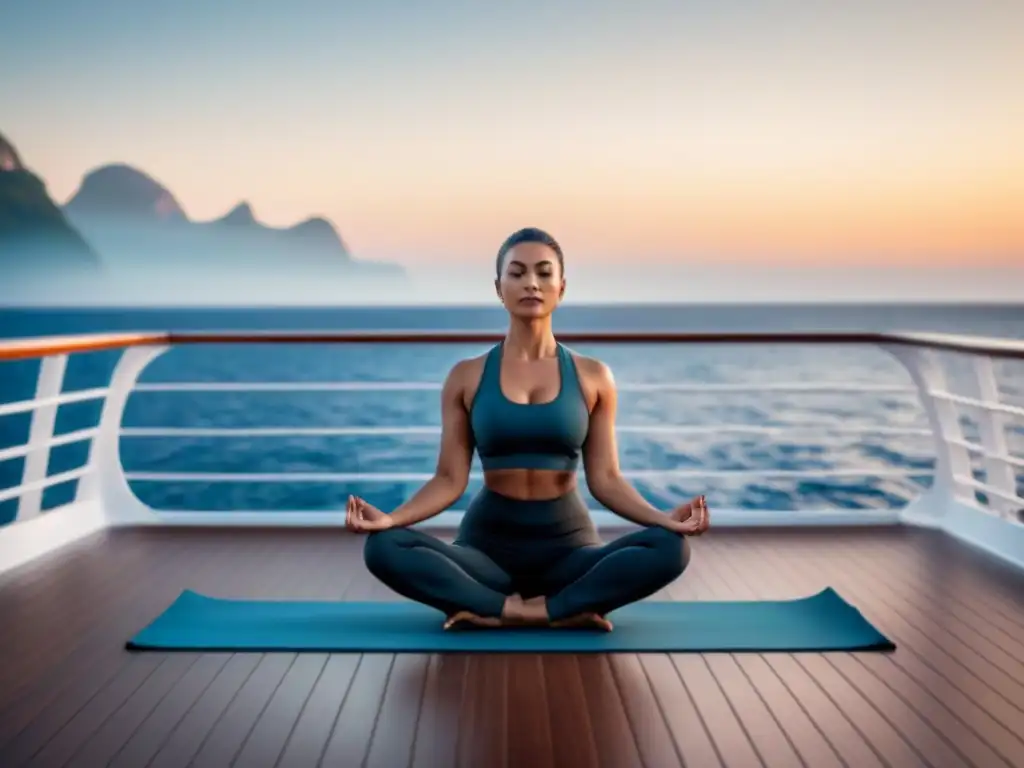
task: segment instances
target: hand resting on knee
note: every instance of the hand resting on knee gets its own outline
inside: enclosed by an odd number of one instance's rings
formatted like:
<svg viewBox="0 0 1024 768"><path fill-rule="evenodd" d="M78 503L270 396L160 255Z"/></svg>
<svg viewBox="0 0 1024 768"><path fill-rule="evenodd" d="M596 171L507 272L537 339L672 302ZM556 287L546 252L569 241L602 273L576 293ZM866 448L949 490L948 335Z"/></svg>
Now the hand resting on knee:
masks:
<svg viewBox="0 0 1024 768"><path fill-rule="evenodd" d="M394 521L391 515L387 514L360 498L350 495L347 502L346 511L346 528L351 531L366 533L385 530L394 527Z"/></svg>

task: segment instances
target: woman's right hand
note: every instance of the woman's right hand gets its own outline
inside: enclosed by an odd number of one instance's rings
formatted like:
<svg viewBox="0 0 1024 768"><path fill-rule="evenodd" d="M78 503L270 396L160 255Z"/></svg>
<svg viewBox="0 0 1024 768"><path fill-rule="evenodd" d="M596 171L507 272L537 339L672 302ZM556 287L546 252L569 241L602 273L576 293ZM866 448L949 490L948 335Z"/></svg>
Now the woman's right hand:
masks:
<svg viewBox="0 0 1024 768"><path fill-rule="evenodd" d="M346 511L346 528L352 531L366 533L385 530L394 526L393 518L359 497L349 495Z"/></svg>
<svg viewBox="0 0 1024 768"><path fill-rule="evenodd" d="M669 529L681 534L691 536L699 536L709 528L710 519L705 496L700 494L689 502L681 505L669 513Z"/></svg>

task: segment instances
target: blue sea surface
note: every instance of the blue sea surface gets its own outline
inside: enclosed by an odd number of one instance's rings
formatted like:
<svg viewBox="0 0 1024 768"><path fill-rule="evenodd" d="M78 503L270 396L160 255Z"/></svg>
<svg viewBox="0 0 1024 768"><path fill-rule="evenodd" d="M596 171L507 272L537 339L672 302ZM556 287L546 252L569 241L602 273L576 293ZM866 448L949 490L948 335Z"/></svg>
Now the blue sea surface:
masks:
<svg viewBox="0 0 1024 768"><path fill-rule="evenodd" d="M608 362L620 386L619 426L658 428L648 433L627 430L618 436L624 470L682 470L699 476L645 478L634 482L646 498L662 509L698 493L707 493L711 506L767 510L884 508L904 503L929 485L935 450L930 436L913 433L929 428L915 393L858 391L858 385L912 387L906 371L887 353L871 346L785 345L576 345L574 350ZM570 306L560 308L555 330L608 330L737 331L906 330L1024 338L1024 306ZM436 461L438 433L334 436L123 437L122 459L127 472L264 473L293 472L366 473L430 473ZM140 382L415 382L439 384L456 360L486 351L486 344L412 344L404 345L256 344L183 346L172 349L146 369ZM0 310L0 337L143 330L504 330L506 320L500 308L411 308ZM290 392L136 392L129 398L124 427L440 427L438 390L369 391ZM147 505L172 510L338 510L349 493L359 494L386 510L397 506L420 483L383 478L354 483L284 482L132 481L132 489ZM107 386L119 351L71 356L64 391ZM32 398L38 361L0 363L0 402ZM58 414L58 435L97 424L100 408L98 401L63 405ZM848 389L842 392L716 391L710 386L755 384L829 382ZM997 374L1005 402L1024 406L1024 364L997 361ZM28 414L0 417L0 449L25 443L28 435ZM83 465L88 445L80 443L52 449L50 475ZM947 355L954 388L972 395L965 358ZM729 476L709 474L726 470L817 471L809 477ZM0 489L19 484L24 464L21 458L0 462ZM74 481L46 490L43 507L52 508L73 498ZM1018 419L1006 429L1012 454L1024 456L1024 420ZM696 385L696 391L629 391L629 384L660 383ZM0 503L0 524L14 518L16 501ZM670 426L705 426L706 433L672 434ZM800 430L777 434L740 429L795 426ZM963 419L967 439L978 440L976 423ZM481 483L475 479L456 508L462 509ZM885 434L898 427L909 434Z"/></svg>

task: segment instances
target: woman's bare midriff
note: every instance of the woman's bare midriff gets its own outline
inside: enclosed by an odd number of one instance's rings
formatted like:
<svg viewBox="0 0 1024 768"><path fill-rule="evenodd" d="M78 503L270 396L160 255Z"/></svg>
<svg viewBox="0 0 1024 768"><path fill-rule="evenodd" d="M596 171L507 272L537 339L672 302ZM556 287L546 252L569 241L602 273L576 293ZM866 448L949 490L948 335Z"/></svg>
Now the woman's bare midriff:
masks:
<svg viewBox="0 0 1024 768"><path fill-rule="evenodd" d="M518 469L487 470L484 474L484 482L487 488L503 496L519 500L539 501L558 498L573 490L577 485L576 472L556 470Z"/></svg>

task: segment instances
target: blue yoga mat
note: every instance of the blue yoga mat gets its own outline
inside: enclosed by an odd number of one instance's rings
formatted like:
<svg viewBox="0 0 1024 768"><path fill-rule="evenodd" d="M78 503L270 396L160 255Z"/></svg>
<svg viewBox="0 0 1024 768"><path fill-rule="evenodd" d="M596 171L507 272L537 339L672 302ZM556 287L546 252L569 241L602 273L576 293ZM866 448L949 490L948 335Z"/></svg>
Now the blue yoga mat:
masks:
<svg viewBox="0 0 1024 768"><path fill-rule="evenodd" d="M896 646L830 587L813 596L789 601L671 602L641 601L608 614L615 627L611 633L588 629L513 628L442 630L443 614L411 601L371 602L317 602L236 600L211 597L185 590L166 611L127 643L128 650L423 653L432 652L641 652L890 651Z"/></svg>

